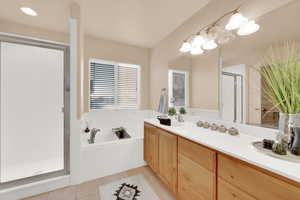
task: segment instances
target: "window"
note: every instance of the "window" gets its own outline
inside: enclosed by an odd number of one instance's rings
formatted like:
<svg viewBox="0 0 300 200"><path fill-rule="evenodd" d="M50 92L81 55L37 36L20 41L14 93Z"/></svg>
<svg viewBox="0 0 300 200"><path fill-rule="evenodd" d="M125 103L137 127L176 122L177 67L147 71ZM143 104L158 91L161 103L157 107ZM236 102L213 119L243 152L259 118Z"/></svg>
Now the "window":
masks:
<svg viewBox="0 0 300 200"><path fill-rule="evenodd" d="M173 70L169 70L169 95L169 106L172 107L188 107L189 98L189 73L186 71Z"/></svg>
<svg viewBox="0 0 300 200"><path fill-rule="evenodd" d="M138 87L139 71L139 66L129 64L112 62L108 61L91 59L90 62L90 109L138 109L139 105L138 91L139 91Z"/></svg>

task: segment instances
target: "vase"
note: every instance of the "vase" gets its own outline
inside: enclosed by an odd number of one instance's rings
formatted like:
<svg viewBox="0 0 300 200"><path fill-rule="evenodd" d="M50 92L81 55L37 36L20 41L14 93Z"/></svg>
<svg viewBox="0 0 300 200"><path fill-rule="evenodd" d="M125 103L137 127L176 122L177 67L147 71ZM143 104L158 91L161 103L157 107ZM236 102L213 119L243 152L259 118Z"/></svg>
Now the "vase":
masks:
<svg viewBox="0 0 300 200"><path fill-rule="evenodd" d="M287 145L290 144L291 136L291 131L289 125L289 114L281 113L280 112L279 119L279 132L277 138L278 142L281 143L286 143Z"/></svg>
<svg viewBox="0 0 300 200"><path fill-rule="evenodd" d="M292 130L292 140L290 148L292 154L299 156L300 156L300 128L298 127L294 128L292 128L293 132Z"/></svg>
<svg viewBox="0 0 300 200"><path fill-rule="evenodd" d="M290 114L289 117L289 122L288 122L290 130L291 130L291 134L290 147L291 153L296 155L299 156L300 156L300 113L296 113L298 114Z"/></svg>

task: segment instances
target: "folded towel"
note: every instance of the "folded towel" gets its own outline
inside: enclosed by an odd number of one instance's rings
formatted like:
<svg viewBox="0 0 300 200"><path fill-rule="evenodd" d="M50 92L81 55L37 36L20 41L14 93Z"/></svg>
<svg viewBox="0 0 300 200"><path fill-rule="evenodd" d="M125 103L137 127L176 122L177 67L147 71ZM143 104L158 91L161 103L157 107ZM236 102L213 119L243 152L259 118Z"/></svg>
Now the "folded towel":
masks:
<svg viewBox="0 0 300 200"><path fill-rule="evenodd" d="M163 113L166 114L167 112L168 107L167 102L168 104L167 96L166 94L162 94L160 97L159 103L158 110L159 113Z"/></svg>

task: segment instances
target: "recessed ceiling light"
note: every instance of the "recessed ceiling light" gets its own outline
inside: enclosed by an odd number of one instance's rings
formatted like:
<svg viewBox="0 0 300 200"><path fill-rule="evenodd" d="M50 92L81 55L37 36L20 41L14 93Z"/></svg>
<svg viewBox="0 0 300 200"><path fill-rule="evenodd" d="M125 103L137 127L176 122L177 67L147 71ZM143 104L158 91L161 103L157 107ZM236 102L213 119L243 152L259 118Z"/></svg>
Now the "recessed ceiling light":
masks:
<svg viewBox="0 0 300 200"><path fill-rule="evenodd" d="M31 16L37 16L37 12L31 8L27 7L21 7L20 10L24 13Z"/></svg>

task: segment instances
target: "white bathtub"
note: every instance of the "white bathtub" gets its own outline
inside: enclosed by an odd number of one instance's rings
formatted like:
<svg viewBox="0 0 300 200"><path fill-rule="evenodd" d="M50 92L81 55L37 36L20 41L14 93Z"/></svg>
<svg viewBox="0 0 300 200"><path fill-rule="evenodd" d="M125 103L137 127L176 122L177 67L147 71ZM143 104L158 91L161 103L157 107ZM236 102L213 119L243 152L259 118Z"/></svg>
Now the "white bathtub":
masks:
<svg viewBox="0 0 300 200"><path fill-rule="evenodd" d="M81 180L86 181L114 174L134 168L146 165L143 159L143 120L146 118L150 118L156 116L154 111L94 111L88 114L89 118L92 122L92 127L100 128L101 132L96 135L95 142L94 144L87 144L88 135L83 133L82 132L81 145ZM126 139L119 139L111 133L111 129L121 126L125 127L127 131L132 138Z"/></svg>
<svg viewBox="0 0 300 200"><path fill-rule="evenodd" d="M88 145L84 145L82 149L82 161L81 165L82 177L82 181L86 181L110 175L145 165L145 163L143 160L143 138L129 138L131 139L126 139L109 141L101 143L90 144Z"/></svg>
<svg viewBox="0 0 300 200"><path fill-rule="evenodd" d="M117 136L115 134L109 133L105 133L104 135L101 131L97 133L95 139L95 143L93 144L89 144L88 142L89 136L90 135L86 133L82 133L81 138L81 145L83 148L88 147L95 146L101 144L107 144L117 142L115 141L119 140Z"/></svg>

